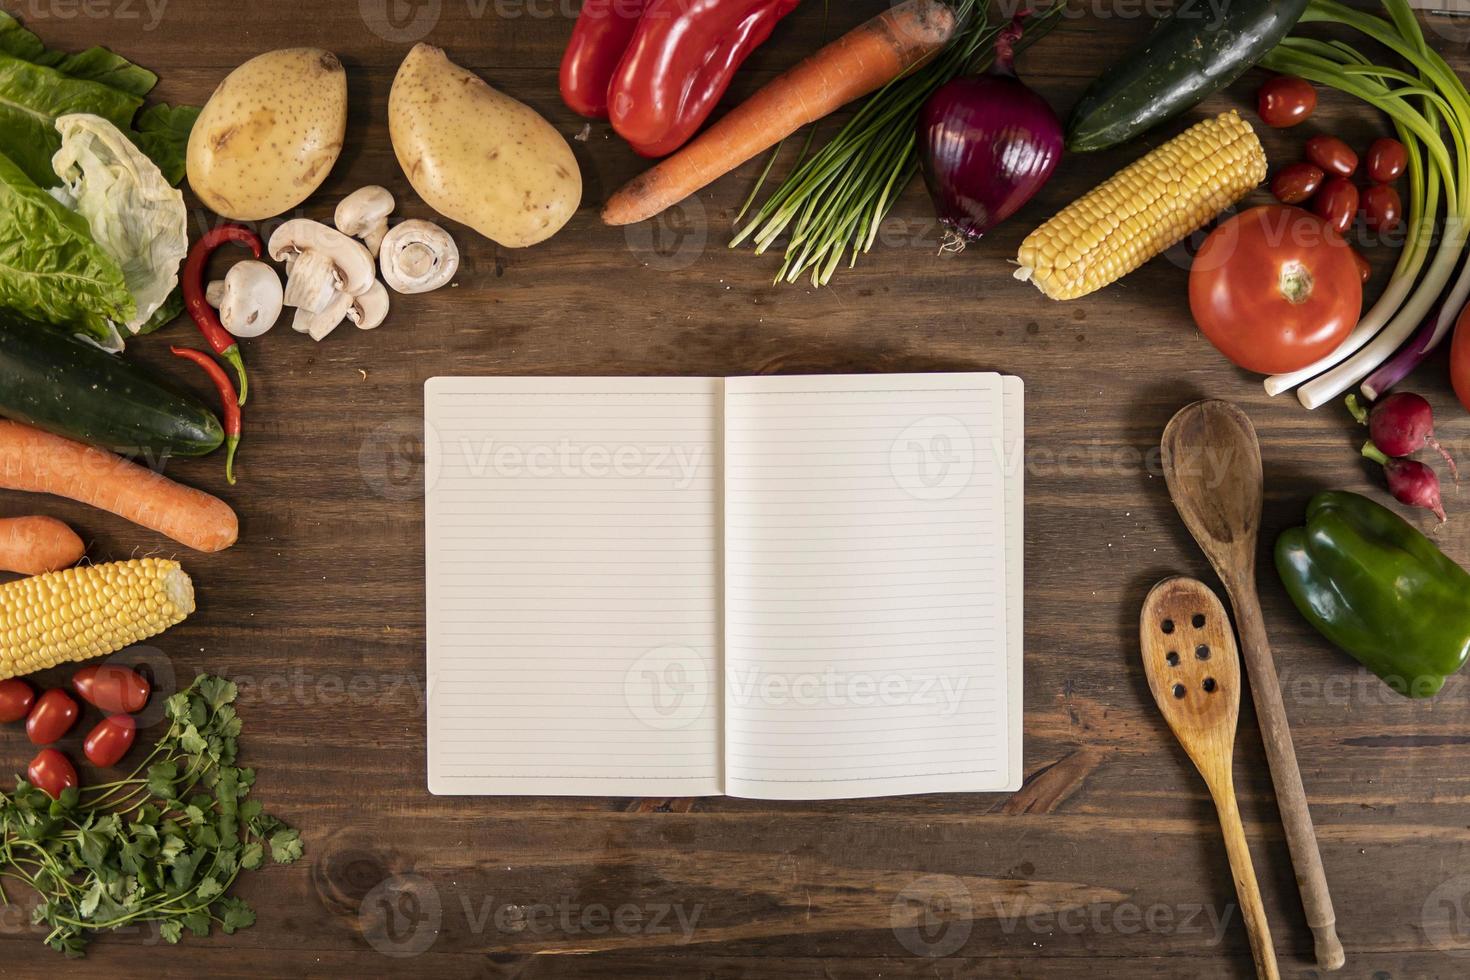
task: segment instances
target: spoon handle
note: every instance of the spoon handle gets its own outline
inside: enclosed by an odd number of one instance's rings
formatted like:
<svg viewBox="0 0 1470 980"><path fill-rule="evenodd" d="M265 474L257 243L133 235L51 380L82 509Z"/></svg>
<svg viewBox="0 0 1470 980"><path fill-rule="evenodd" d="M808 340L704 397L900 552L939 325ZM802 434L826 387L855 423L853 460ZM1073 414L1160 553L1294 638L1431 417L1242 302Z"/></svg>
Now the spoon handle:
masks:
<svg viewBox="0 0 1470 980"><path fill-rule="evenodd" d="M1227 771L1224 775L1224 785L1219 789L1211 788L1221 825L1238 899L1240 903L1259 980L1279 980L1280 974L1262 899L1237 804L1233 783Z"/></svg>
<svg viewBox="0 0 1470 980"><path fill-rule="evenodd" d="M1252 696L1308 924L1314 934L1316 959L1322 970L1339 970L1346 958L1335 929L1335 914L1299 769L1277 675L1254 582L1230 582L1228 588L1235 609Z"/></svg>

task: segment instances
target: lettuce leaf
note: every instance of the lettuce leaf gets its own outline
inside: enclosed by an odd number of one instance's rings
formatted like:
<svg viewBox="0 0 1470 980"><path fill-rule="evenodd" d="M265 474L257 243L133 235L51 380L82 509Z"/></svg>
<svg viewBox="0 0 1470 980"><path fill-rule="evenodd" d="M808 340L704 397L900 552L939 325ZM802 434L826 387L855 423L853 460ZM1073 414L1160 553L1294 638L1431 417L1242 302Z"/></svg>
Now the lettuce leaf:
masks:
<svg viewBox="0 0 1470 980"><path fill-rule="evenodd" d="M72 55L47 49L38 36L21 26L15 18L0 10L0 50L17 58L56 69L73 78L98 82L142 98L154 87L158 80L155 74L101 47L95 47Z"/></svg>
<svg viewBox="0 0 1470 980"><path fill-rule="evenodd" d="M124 323L134 320L137 310L119 265L94 241L86 219L67 209L25 175L17 164L0 152L0 307L7 307L33 319L69 328L93 339L109 349L117 349L120 339L109 321Z"/></svg>
<svg viewBox="0 0 1470 980"><path fill-rule="evenodd" d="M165 102L147 107L137 119L135 132L128 133L135 143L160 169L170 186L177 186L185 176L187 145L192 128L201 112L198 106L170 106Z"/></svg>
<svg viewBox="0 0 1470 980"><path fill-rule="evenodd" d="M114 125L98 115L72 114L60 117L55 125L61 136L61 145L51 164L64 186L51 194L87 220L96 243L117 262L136 305L135 316L123 324L129 333L137 334L178 284L178 270L188 250L187 214L182 194L169 185L159 168Z"/></svg>

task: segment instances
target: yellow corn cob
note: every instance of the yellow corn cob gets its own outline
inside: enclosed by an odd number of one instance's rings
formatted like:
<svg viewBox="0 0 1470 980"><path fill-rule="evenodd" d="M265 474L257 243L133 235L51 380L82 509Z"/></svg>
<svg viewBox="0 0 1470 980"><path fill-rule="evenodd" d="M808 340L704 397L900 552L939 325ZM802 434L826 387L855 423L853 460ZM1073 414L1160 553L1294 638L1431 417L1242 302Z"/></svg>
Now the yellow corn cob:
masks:
<svg viewBox="0 0 1470 980"><path fill-rule="evenodd" d="M1233 110L1197 124L1114 175L1031 233L1019 247L1017 279L1032 281L1046 296L1059 301L1081 297L1116 281L1193 233L1256 187L1267 175L1265 151L1251 126Z"/></svg>
<svg viewBox="0 0 1470 980"><path fill-rule="evenodd" d="M62 663L79 661L112 653L155 635L184 620L195 608L192 581L177 562L151 558L74 568L23 579L0 585L0 679L27 674Z"/></svg>

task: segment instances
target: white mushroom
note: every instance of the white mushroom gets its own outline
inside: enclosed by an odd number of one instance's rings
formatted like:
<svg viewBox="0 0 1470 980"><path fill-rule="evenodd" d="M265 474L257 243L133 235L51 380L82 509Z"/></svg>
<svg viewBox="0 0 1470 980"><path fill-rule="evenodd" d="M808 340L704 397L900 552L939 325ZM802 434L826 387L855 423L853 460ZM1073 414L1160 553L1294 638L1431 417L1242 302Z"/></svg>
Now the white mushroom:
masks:
<svg viewBox="0 0 1470 980"><path fill-rule="evenodd" d="M269 251L271 258L288 263L288 278L284 294L284 304L316 314L323 313L335 303L335 294L340 292L353 296L366 292L374 280L373 259L366 247L334 229L310 219L293 219L281 225L270 238Z"/></svg>
<svg viewBox="0 0 1470 980"><path fill-rule="evenodd" d="M349 293L337 292L323 311L314 313L304 308L298 308L294 316L292 326L295 331L306 334L316 341L320 342L345 320L354 303L354 297Z"/></svg>
<svg viewBox="0 0 1470 980"><path fill-rule="evenodd" d="M236 337L247 338L260 336L272 328L281 314L283 303L283 292L280 279L275 270L263 262L248 260L237 263L231 267L224 281L217 306L220 312L220 321L227 331Z"/></svg>
<svg viewBox="0 0 1470 980"><path fill-rule="evenodd" d="M338 230L347 235L361 239L373 257L378 256L381 243L388 230L388 218L395 208L395 200L387 189L378 185L368 185L357 190L341 201L335 211L334 222Z"/></svg>
<svg viewBox="0 0 1470 980"><path fill-rule="evenodd" d="M207 304L217 310L220 306L223 299L225 284L225 280L215 280L208 283L206 287L206 300Z"/></svg>
<svg viewBox="0 0 1470 980"><path fill-rule="evenodd" d="M383 240L380 258L382 276L387 285L399 293L410 294L432 291L448 283L458 269L459 252L455 243L448 233L434 223L418 219L412 219L400 223L389 231Z"/></svg>
<svg viewBox="0 0 1470 980"><path fill-rule="evenodd" d="M347 312L347 316L360 330L371 330L382 324L388 314L390 303L388 292L382 283L375 280L374 284L366 293L354 298Z"/></svg>

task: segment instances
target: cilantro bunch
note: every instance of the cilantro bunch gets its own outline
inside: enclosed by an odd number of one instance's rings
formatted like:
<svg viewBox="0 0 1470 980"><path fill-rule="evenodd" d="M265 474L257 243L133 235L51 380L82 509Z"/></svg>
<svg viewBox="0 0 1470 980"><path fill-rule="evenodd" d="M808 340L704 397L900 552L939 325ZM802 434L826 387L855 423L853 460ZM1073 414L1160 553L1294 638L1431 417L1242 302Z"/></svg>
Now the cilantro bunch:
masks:
<svg viewBox="0 0 1470 980"><path fill-rule="evenodd" d="M300 835L247 798L255 777L254 770L235 766L241 723L232 705L238 692L232 682L201 674L191 686L165 702L170 728L142 764L126 779L80 789L68 788L57 801L20 779L13 794L0 793L0 902L9 903L2 879L23 881L41 896L32 919L51 927L46 943L69 956L82 956L91 932L155 922L164 941L177 944L186 929L196 936L206 936L216 924L226 934L254 924L255 915L246 902L226 894L240 872L260 868L268 851L274 863L292 863L304 853Z"/></svg>

